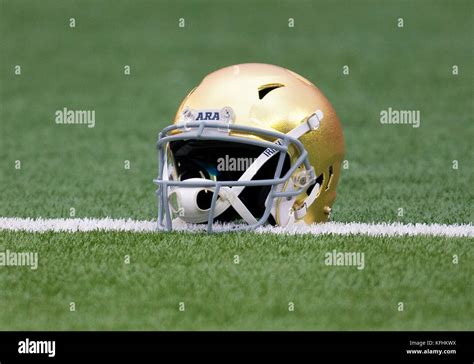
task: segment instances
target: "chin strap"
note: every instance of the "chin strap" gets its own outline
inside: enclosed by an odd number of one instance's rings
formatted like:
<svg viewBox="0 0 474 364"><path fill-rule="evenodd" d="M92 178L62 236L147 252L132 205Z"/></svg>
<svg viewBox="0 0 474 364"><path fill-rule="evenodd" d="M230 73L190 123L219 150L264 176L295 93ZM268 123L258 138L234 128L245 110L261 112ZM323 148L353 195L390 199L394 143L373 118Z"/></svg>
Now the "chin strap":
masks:
<svg viewBox="0 0 474 364"><path fill-rule="evenodd" d="M238 196L233 192L231 188L227 187L222 187L220 190L219 195L224 201L229 203L244 220L250 225L257 224L257 220L255 218ZM226 209L229 207L227 205Z"/></svg>
<svg viewBox="0 0 474 364"><path fill-rule="evenodd" d="M320 190L320 184L316 183L313 187L311 192L300 207L294 210L294 216L296 220L299 220L303 218L307 213L308 208L313 204L319 194Z"/></svg>
<svg viewBox="0 0 474 364"><path fill-rule="evenodd" d="M244 220L249 224L256 224L257 220L242 202L238 196L246 186L236 186L234 187L222 187L219 195L221 198L216 201L216 205L214 217L218 217L231 206L235 209ZM317 110L301 124L287 133L287 135L295 138L299 138L310 131L317 130L324 115L321 110ZM277 151L268 147L251 165L242 175L238 181L250 181L260 169ZM300 219L305 216L307 209L315 200L319 191L319 185L316 185L309 196L305 200L303 206L295 212L295 218ZM279 138L274 144L282 143Z"/></svg>

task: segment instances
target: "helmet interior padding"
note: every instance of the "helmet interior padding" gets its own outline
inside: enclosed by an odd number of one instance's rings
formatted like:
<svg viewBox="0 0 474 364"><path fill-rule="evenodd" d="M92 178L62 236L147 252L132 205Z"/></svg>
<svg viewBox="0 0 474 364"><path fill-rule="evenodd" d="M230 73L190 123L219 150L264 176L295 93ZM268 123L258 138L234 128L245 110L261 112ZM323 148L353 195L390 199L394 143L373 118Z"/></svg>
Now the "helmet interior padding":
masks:
<svg viewBox="0 0 474 364"><path fill-rule="evenodd" d="M215 181L237 181L253 162L257 158L264 152L264 147L242 143L211 140L198 140L191 139L170 142L170 149L173 157L176 174L181 181L192 178L203 178ZM256 219L262 218L265 210L265 202L272 186L246 186L238 196ZM258 171L251 180L274 179L280 153L275 153ZM240 218L238 213L230 206L225 212L215 219L214 221L229 222ZM198 202L201 208L210 207L212 192L200 192L198 196ZM282 177L290 169L290 159L287 153L284 161L282 171L276 178ZM273 219L270 214L269 222L274 223Z"/></svg>

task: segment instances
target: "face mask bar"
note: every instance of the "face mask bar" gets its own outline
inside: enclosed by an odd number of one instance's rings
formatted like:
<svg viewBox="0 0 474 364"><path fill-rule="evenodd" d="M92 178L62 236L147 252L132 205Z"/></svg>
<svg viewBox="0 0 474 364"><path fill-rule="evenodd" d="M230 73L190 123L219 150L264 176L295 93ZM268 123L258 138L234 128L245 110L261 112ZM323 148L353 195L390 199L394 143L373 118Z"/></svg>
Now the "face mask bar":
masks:
<svg viewBox="0 0 474 364"><path fill-rule="evenodd" d="M264 212L261 218L255 223L218 231L252 230L266 223L270 215L275 198L289 198L297 196L304 192L314 180L314 171L308 160L308 154L303 145L298 139L290 135L278 132L265 130L259 128L248 126L209 121L200 121L171 125L162 130L159 134L157 143L158 155L158 178L153 181L159 186L157 190L158 210L158 229L169 231L173 229L172 215L170 209L168 192L169 187L192 188L208 188L213 194L207 220L207 233L216 232L213 228L216 206L219 196L230 188L237 186L241 188L255 186L271 186ZM225 181L204 180L206 181L169 180L168 175L164 176L168 148L171 141L190 140L214 140L253 145L265 148L263 154L273 156L279 153L277 167L272 179ZM294 190L288 191L277 191L277 186L285 184L301 165L310 173L309 183ZM294 146L297 151L298 158L290 167L284 176L280 177L283 167L284 161L290 145ZM230 134L231 131L270 138L274 138L276 142L268 142ZM179 133L171 134L177 130Z"/></svg>

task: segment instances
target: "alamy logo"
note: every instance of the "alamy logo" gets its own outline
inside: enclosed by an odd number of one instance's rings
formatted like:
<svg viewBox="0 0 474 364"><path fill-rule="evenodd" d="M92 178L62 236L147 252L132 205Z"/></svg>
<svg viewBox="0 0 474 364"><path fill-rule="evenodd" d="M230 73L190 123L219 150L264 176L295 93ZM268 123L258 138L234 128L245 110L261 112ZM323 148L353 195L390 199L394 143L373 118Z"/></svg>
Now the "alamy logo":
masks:
<svg viewBox="0 0 474 364"><path fill-rule="evenodd" d="M26 338L25 340L19 341L18 346L18 354L46 354L50 357L55 357L55 341L37 341Z"/></svg>
<svg viewBox="0 0 474 364"><path fill-rule="evenodd" d="M395 110L390 107L386 110L381 110L380 115L380 124L407 124L411 125L415 128L419 128L421 120L420 119L420 110Z"/></svg>
<svg viewBox="0 0 474 364"><path fill-rule="evenodd" d="M6 251L0 253L0 266L29 266L31 270L36 270L38 267L38 252L17 252L11 251L7 249Z"/></svg>
<svg viewBox="0 0 474 364"><path fill-rule="evenodd" d="M254 162L256 158L241 157L241 158L230 157L229 155L226 155L217 159L217 171L244 171L248 169Z"/></svg>
<svg viewBox="0 0 474 364"><path fill-rule="evenodd" d="M56 124L75 124L82 125L82 124L86 125L90 128L95 128L95 110L70 110L65 107L61 110L57 110L55 113L55 120Z"/></svg>
<svg viewBox="0 0 474 364"><path fill-rule="evenodd" d="M339 252L335 250L325 253L325 265L330 266L356 266L359 271L365 268L365 254L362 252Z"/></svg>

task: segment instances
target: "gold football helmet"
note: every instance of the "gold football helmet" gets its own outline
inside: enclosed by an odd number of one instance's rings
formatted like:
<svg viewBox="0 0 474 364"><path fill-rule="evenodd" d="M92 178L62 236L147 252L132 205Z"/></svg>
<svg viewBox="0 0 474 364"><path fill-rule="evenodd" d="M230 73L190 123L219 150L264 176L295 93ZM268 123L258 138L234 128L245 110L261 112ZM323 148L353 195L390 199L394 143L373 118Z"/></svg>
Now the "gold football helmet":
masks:
<svg viewBox="0 0 474 364"><path fill-rule="evenodd" d="M344 150L343 133L336 112L321 91L305 78L285 68L267 64L241 64L220 69L208 75L183 100L176 114L174 123L163 130L158 137L159 174L155 182L158 186L158 225L160 229L171 230L176 222L182 221L195 224L206 224L207 231L235 229L252 229L266 223L287 226L301 221L308 224L327 221L335 198Z"/></svg>

